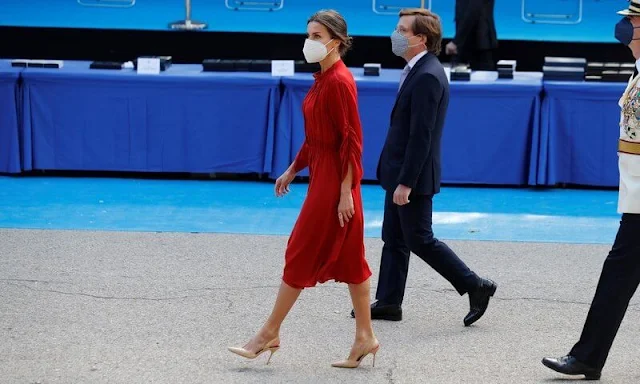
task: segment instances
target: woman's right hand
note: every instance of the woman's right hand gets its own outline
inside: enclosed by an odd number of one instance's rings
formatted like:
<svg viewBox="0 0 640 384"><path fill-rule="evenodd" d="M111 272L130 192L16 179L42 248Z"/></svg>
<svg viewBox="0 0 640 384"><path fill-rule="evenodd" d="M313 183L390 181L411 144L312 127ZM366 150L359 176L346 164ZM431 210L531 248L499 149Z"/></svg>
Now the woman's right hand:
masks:
<svg viewBox="0 0 640 384"><path fill-rule="evenodd" d="M281 197L288 193L290 184L293 180L295 176L291 171L287 170L276 180L275 187L275 193L277 197Z"/></svg>

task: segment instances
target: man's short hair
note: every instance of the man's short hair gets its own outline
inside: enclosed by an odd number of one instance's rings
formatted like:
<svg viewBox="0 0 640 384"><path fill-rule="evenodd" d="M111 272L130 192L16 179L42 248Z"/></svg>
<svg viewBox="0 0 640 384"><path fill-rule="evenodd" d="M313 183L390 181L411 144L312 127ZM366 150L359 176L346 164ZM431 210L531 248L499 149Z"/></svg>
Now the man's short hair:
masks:
<svg viewBox="0 0 640 384"><path fill-rule="evenodd" d="M424 35L426 39L427 50L437 55L440 54L442 41L442 26L439 16L427 9L421 8L407 8L400 11L399 16L416 16L412 25L412 33L415 35Z"/></svg>

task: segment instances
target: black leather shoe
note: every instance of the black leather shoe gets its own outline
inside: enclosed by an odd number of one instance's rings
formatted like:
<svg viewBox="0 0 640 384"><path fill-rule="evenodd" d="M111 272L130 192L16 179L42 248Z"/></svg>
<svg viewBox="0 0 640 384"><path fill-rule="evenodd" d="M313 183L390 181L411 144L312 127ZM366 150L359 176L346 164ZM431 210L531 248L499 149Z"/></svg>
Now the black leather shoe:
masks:
<svg viewBox="0 0 640 384"><path fill-rule="evenodd" d="M371 316L372 320L381 320L398 321L402 320L402 309L400 305L394 304L383 304L378 301L371 304ZM351 316L355 319L355 313L353 309L351 312Z"/></svg>
<svg viewBox="0 0 640 384"><path fill-rule="evenodd" d="M464 319L464 325L469 326L481 318L485 312L489 304L490 297L492 297L497 289L497 285L493 281L486 279L481 279L481 282L478 288L474 292L469 292L470 310Z"/></svg>
<svg viewBox="0 0 640 384"><path fill-rule="evenodd" d="M557 372L569 375L584 375L586 380L599 380L601 376L601 371L591 367L579 361L574 356L569 355L558 358L551 358L545 357L542 361L543 365Z"/></svg>

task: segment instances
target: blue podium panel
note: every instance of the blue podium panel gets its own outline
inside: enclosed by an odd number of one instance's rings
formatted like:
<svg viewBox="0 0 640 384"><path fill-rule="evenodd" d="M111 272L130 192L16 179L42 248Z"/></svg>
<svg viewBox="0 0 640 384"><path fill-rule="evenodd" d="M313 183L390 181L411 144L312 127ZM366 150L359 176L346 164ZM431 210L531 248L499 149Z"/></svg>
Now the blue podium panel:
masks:
<svg viewBox="0 0 640 384"><path fill-rule="evenodd" d="M544 82L544 93L539 164L538 185L553 185L561 183L608 187L618 186L619 178L617 159L617 141L619 137L619 125L620 109L617 102L626 88L626 83L556 82Z"/></svg>
<svg viewBox="0 0 640 384"><path fill-rule="evenodd" d="M583 5L583 0L565 0L553 2L546 0L522 0L522 20L529 23L564 24L577 24L582 21Z"/></svg>
<svg viewBox="0 0 640 384"><path fill-rule="evenodd" d="M305 96L313 83L313 79L311 75L303 74L297 74L292 78L282 77L283 91L282 98L276 124L275 149L273 156L273 168L270 177L275 179L279 176L287 169L294 159L302 144L305 136L304 129L304 121L302 109L302 104ZM304 169L297 175L302 176L308 176L308 169Z"/></svg>
<svg viewBox="0 0 640 384"><path fill-rule="evenodd" d="M542 84L541 80L499 80L491 82L452 82L450 88L450 102L443 135L442 152L442 177L444 183L507 185L534 185L536 180L538 149L537 145L540 132L540 117Z"/></svg>
<svg viewBox="0 0 640 384"><path fill-rule="evenodd" d="M10 62L6 60L0 60L0 173L17 173L21 172L21 164L19 138L19 122L18 115L20 106L19 87L18 83L21 70L16 68L11 67Z"/></svg>
<svg viewBox="0 0 640 384"><path fill-rule="evenodd" d="M538 142L541 84L540 80L500 80L488 82L453 82L450 86L450 103L442 141L443 165L442 175L444 183L510 185L535 184L537 147L531 150L533 144ZM364 180L375 180L378 159L384 143L400 79L401 70L383 69L380 77L363 76L363 69L352 69L358 86L359 110L363 128L364 143L363 154ZM294 158L304 139L304 122L301 109L302 101L313 81L312 75L298 74L290 78L283 78L284 92L278 123L274 169L274 176L285 170Z"/></svg>
<svg viewBox="0 0 640 384"><path fill-rule="evenodd" d="M88 62L66 62L62 69L28 69L23 72L24 84L24 134L28 138L23 145L26 160L24 169L107 171L176 172L204 172L267 173L271 171L275 122L280 96L280 81L269 74L237 73L203 73L201 65L175 65L158 75L140 75L132 70L90 70Z"/></svg>

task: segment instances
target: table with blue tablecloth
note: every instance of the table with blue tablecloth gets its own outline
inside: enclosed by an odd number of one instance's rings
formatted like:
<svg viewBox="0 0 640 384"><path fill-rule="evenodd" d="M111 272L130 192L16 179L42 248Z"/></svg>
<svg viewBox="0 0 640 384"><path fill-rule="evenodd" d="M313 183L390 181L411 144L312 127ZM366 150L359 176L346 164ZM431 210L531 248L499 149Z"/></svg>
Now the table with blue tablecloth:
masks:
<svg viewBox="0 0 640 384"><path fill-rule="evenodd" d="M0 173L17 173L21 172L21 162L19 130L20 89L19 84L20 74L21 68L12 68L9 60L0 60Z"/></svg>
<svg viewBox="0 0 640 384"><path fill-rule="evenodd" d="M175 65L158 75L139 75L133 70L91 70L88 62L66 61L62 69L14 68L6 61L0 61L0 174L34 170L47 170L230 173L265 173L275 178L281 174L293 160L304 139L304 124L301 107L304 98L313 81L312 74L297 74L291 77L274 77L269 73L202 73L202 65ZM607 187L618 186L617 149L619 110L617 102L625 88L624 83L558 82L519 75L515 80L455 81L450 82L450 101L443 137L442 181L446 183L500 185L554 185L563 183ZM400 76L400 70L382 69L381 76L363 76L363 69L352 69L358 88L364 142L363 163L365 180L376 180L376 166L385 138Z"/></svg>
<svg viewBox="0 0 640 384"><path fill-rule="evenodd" d="M442 182L447 183L507 185L535 184L537 169L540 102L542 84L539 76L512 80L473 81L454 81L450 83L450 101L442 141ZM382 69L380 76L363 76L363 69L352 69L358 88L359 110L363 128L363 163L365 180L375 180L378 159L385 140L391 113L398 89L401 70ZM283 98L278 119L273 174L277 176L286 169L293 160L304 139L304 123L301 106L306 93L314 81L310 74L297 74L292 77L283 77ZM309 175L306 169L300 176Z"/></svg>
<svg viewBox="0 0 640 384"><path fill-rule="evenodd" d="M543 185L572 184L606 187L618 186L619 176L617 161L617 144L619 136L619 125L620 109L617 102L626 88L626 83L572 82L545 81L544 86L540 146L539 171L536 183Z"/></svg>
<svg viewBox="0 0 640 384"><path fill-rule="evenodd" d="M267 173L271 172L276 116L280 98L280 80L269 73L216 73L202 72L202 65L174 65L158 75L138 75L133 69L113 70L89 69L90 62L66 61L61 69L28 68L23 71L24 123L23 129L25 138L22 147L25 157L24 169L53 170L224 173Z"/></svg>

